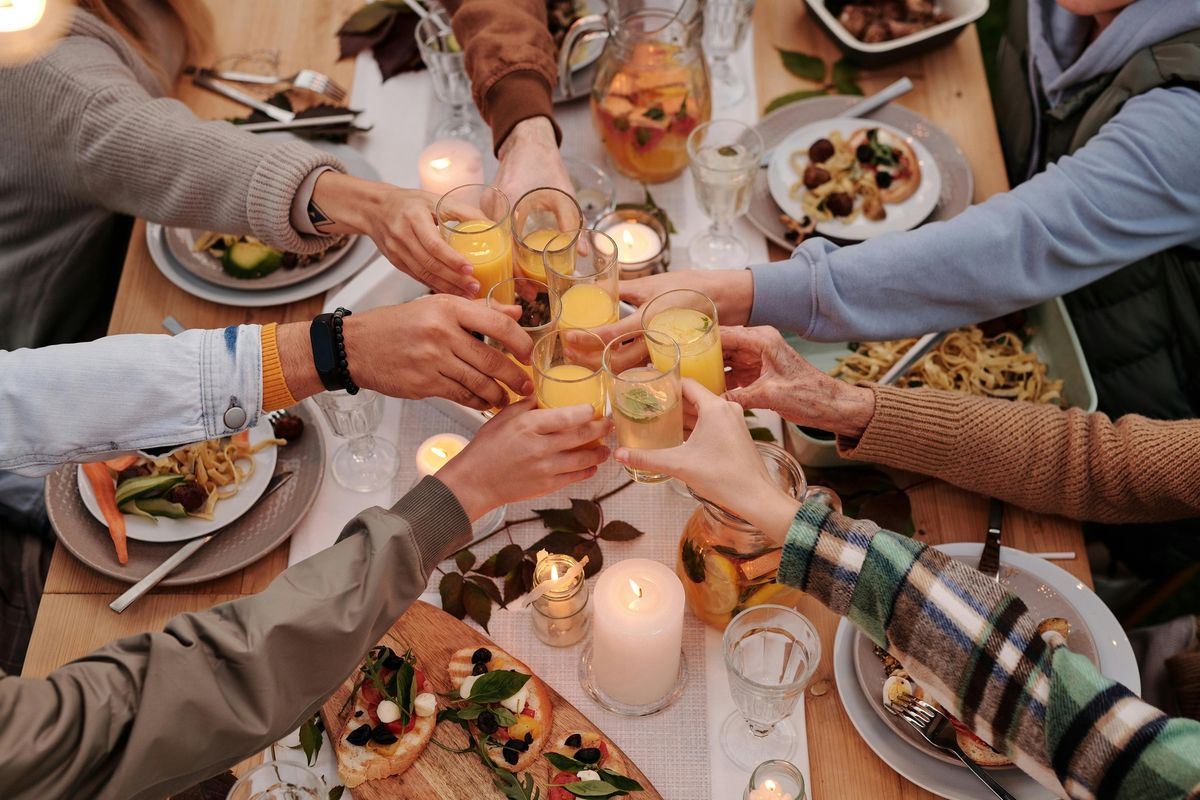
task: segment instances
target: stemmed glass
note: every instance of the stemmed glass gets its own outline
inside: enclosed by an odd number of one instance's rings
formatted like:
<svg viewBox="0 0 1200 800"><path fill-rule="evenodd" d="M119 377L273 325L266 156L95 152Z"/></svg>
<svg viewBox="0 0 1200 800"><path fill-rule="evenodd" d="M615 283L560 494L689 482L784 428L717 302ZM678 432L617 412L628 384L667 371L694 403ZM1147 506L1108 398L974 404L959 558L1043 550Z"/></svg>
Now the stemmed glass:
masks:
<svg viewBox="0 0 1200 800"><path fill-rule="evenodd" d="M692 267L699 269L734 268L744 266L749 257L746 247L730 230L731 223L748 212L753 186L763 151L762 137L751 126L732 120L713 120L698 127L690 134L687 145L698 203L712 222L709 232L692 241L688 250Z"/></svg>
<svg viewBox="0 0 1200 800"><path fill-rule="evenodd" d="M323 795L322 783L319 777L311 770L299 763L287 761L272 761L260 765L247 772L233 787L227 796L227 800L319 800Z"/></svg>
<svg viewBox="0 0 1200 800"><path fill-rule="evenodd" d="M778 605L765 604L749 608L733 618L724 632L723 647L732 696L739 710L728 717L720 730L724 752L741 768L751 770L764 761L789 758L794 752L797 734L789 719L820 661L821 647L816 630L808 619L793 609Z"/></svg>
<svg viewBox="0 0 1200 800"><path fill-rule="evenodd" d="M441 102L450 106L450 115L438 125L434 132L433 139L456 138L472 141L481 138L483 127L469 112L472 103L471 84L465 68L464 53L449 31L449 24L445 26L446 34L439 30L432 17L428 16L417 23L415 37L420 54L430 74L436 95Z"/></svg>
<svg viewBox="0 0 1200 800"><path fill-rule="evenodd" d="M746 96L747 84L730 63L730 57L742 44L749 29L755 5L754 0L705 0L703 14L703 47L710 61L712 94L714 107L725 108L735 105Z"/></svg>
<svg viewBox="0 0 1200 800"><path fill-rule="evenodd" d="M328 392L315 395L313 399L322 410L336 436L349 440L334 455L331 461L331 471L336 481L345 488L359 492L372 492L386 487L398 471L399 459L395 448L389 441L373 436L381 421L383 412L383 397L377 393L369 390L361 390L353 396L344 391Z"/></svg>

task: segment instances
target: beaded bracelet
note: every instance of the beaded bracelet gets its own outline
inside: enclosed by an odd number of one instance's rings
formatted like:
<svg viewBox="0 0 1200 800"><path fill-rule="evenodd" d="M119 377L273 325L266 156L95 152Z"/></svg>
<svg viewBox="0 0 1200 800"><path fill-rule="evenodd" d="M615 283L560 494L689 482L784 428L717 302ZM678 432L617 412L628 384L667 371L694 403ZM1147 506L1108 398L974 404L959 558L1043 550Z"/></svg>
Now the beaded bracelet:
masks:
<svg viewBox="0 0 1200 800"><path fill-rule="evenodd" d="M350 310L340 307L333 312L332 323L335 338L336 356L335 354L337 368L341 381L346 392L351 395L359 393L359 388L352 379L349 370L347 352L344 339L343 322L344 318L353 314Z"/></svg>

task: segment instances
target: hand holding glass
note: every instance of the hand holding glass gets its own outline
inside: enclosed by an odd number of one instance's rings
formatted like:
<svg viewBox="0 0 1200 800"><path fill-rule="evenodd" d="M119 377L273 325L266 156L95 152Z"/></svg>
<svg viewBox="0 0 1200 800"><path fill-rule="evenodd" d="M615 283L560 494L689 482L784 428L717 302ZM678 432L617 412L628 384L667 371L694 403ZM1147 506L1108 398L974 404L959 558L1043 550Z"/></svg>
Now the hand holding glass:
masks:
<svg viewBox="0 0 1200 800"><path fill-rule="evenodd" d="M563 233L545 247L543 257L549 285L553 293L560 298L562 309L560 319L560 328L592 329L616 322L619 315L619 285L620 271L616 244L607 234L586 228L580 231Z"/></svg>
<svg viewBox="0 0 1200 800"><path fill-rule="evenodd" d="M603 359L618 445L622 447L653 450L674 447L683 444L683 424L679 348L675 341L660 333L634 332L613 339L605 348ZM670 479L669 475L626 467L627 472L638 482L659 483ZM652 358L648 345L652 345L657 355Z"/></svg>
<svg viewBox="0 0 1200 800"><path fill-rule="evenodd" d="M512 236L510 206L507 198L499 189L481 184L471 184L458 187L443 195L434 209L441 237L470 263L479 286L476 298L487 297L492 288L513 276ZM510 303L512 298L502 299L502 302Z"/></svg>

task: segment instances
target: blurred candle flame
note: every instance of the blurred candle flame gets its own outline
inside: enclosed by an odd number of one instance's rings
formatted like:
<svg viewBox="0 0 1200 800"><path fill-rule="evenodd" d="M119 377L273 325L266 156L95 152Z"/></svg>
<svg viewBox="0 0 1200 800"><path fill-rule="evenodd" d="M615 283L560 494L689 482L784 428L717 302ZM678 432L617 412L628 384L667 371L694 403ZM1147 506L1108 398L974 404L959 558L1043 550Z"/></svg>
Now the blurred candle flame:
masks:
<svg viewBox="0 0 1200 800"><path fill-rule="evenodd" d="M448 157L441 157L430 161L430 166L438 170L443 170L448 168L452 164L452 160Z"/></svg>
<svg viewBox="0 0 1200 800"><path fill-rule="evenodd" d="M36 26L42 19L46 10L47 0L0 0L0 32L16 32L30 29Z"/></svg>
<svg viewBox="0 0 1200 800"><path fill-rule="evenodd" d="M629 584L637 599L643 597L643 591L637 582L630 578L629 580Z"/></svg>

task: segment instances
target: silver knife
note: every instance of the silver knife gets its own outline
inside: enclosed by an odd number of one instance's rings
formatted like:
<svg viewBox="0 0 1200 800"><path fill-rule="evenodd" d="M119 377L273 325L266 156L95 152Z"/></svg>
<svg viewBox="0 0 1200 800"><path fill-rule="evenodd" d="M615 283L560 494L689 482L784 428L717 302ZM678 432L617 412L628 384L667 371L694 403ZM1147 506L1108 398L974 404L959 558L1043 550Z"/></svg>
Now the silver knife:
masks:
<svg viewBox="0 0 1200 800"><path fill-rule="evenodd" d="M878 382L881 385L892 385L911 370L915 363L935 348L946 337L947 332L924 334L881 378Z"/></svg>
<svg viewBox="0 0 1200 800"><path fill-rule="evenodd" d="M193 74L192 79L195 84L247 106L260 111L275 120L281 122L290 123L296 118L294 113L268 103L217 80L200 70Z"/></svg>
<svg viewBox="0 0 1200 800"><path fill-rule="evenodd" d="M226 528L222 528L206 535L192 540L185 544L153 570L110 604L110 608L117 613L121 613L134 602L164 579L179 566ZM295 474L291 471L284 471L272 477L258 502L261 502L289 481Z"/></svg>
<svg viewBox="0 0 1200 800"><path fill-rule="evenodd" d="M351 131L364 132L371 129L367 127L354 125L357 116L356 112L332 115L300 118L287 122L271 121L267 122L245 123L237 125L239 130L255 133L262 132L287 131L301 129L327 127L348 127Z"/></svg>
<svg viewBox="0 0 1200 800"><path fill-rule="evenodd" d="M979 571L999 582L1001 528L1004 510L1004 505L1001 500L993 498L990 503L987 536L978 566Z"/></svg>

